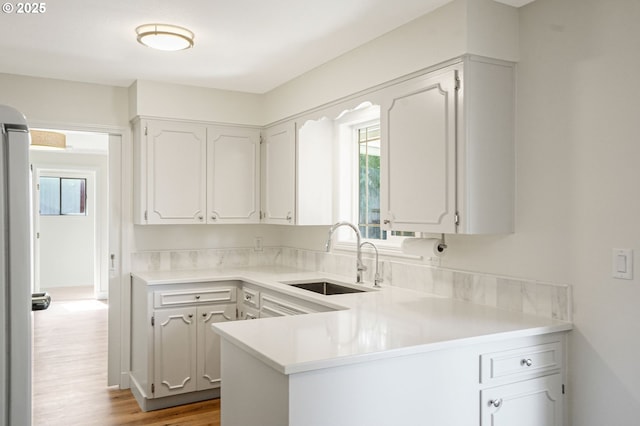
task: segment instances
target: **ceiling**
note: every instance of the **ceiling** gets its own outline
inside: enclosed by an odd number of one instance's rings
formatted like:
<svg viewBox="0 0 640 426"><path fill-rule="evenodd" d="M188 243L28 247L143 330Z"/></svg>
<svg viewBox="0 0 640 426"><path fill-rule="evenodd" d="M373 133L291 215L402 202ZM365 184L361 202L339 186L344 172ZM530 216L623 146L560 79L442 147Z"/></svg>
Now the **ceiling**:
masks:
<svg viewBox="0 0 640 426"><path fill-rule="evenodd" d="M258 93L264 93L295 77L443 5L452 0L325 0L319 1L287 0L57 0L46 2L46 11L42 14L21 15L2 13L0 17L0 72L5 73L103 84L126 87L138 79ZM136 43L135 27L146 23L167 23L187 27L195 33L195 45L192 49L176 52L155 51ZM517 7L532 0L497 0Z"/></svg>

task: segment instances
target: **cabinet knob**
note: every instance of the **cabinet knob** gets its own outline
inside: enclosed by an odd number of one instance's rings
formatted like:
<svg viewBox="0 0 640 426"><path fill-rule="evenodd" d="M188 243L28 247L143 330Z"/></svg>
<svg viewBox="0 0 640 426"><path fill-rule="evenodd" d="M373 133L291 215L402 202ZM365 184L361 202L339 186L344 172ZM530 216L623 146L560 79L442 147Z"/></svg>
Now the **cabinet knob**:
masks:
<svg viewBox="0 0 640 426"><path fill-rule="evenodd" d="M253 297L249 294L245 294L244 296L244 300L246 301L250 301L252 298Z"/></svg>
<svg viewBox="0 0 640 426"><path fill-rule="evenodd" d="M388 219L384 219L383 222L383 224L390 224L390 220Z"/></svg>
<svg viewBox="0 0 640 426"><path fill-rule="evenodd" d="M201 299L200 298L200 295L196 295L195 298L197 300Z"/></svg>
<svg viewBox="0 0 640 426"><path fill-rule="evenodd" d="M292 218L292 216L291 212L288 212L287 217L286 215L286 220L290 222L291 222Z"/></svg>
<svg viewBox="0 0 640 426"><path fill-rule="evenodd" d="M188 316L189 318L193 318L193 314L189 314Z"/></svg>
<svg viewBox="0 0 640 426"><path fill-rule="evenodd" d="M532 366L533 362L532 359L524 359L521 361L521 365L529 367Z"/></svg>
<svg viewBox="0 0 640 426"><path fill-rule="evenodd" d="M217 220L217 218L215 214L212 214L211 217L212 220Z"/></svg>
<svg viewBox="0 0 640 426"><path fill-rule="evenodd" d="M201 215L197 217L199 218L198 219L201 221L205 218Z"/></svg>
<svg viewBox="0 0 640 426"><path fill-rule="evenodd" d="M489 405L495 407L495 408L499 408L500 407L502 403L502 399L500 398L501 399L491 400L489 401Z"/></svg>
<svg viewBox="0 0 640 426"><path fill-rule="evenodd" d="M207 315L208 314L204 313L202 315L205 319Z"/></svg>

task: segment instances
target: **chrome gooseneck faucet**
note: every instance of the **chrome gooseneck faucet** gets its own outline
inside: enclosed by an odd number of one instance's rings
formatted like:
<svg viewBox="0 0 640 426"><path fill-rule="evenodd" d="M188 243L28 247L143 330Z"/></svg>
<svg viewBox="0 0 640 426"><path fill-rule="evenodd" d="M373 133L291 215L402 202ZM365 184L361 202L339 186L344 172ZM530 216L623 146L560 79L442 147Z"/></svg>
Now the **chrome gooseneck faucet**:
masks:
<svg viewBox="0 0 640 426"><path fill-rule="evenodd" d="M332 236L336 229L342 226L347 226L354 230L356 234L357 254L357 271L356 282L359 283L363 282L362 276L362 272L367 270L362 261L361 248L361 235L359 230L356 226L349 222L341 221L333 225L329 231L327 240L326 245L326 251L329 252L331 248Z"/></svg>
<svg viewBox="0 0 640 426"><path fill-rule="evenodd" d="M365 241L360 244L360 248L361 247L365 245L369 245L374 249L375 253L375 268L374 283L374 287L380 287L380 283L384 282L379 272L379 255L377 247L371 242L369 241Z"/></svg>

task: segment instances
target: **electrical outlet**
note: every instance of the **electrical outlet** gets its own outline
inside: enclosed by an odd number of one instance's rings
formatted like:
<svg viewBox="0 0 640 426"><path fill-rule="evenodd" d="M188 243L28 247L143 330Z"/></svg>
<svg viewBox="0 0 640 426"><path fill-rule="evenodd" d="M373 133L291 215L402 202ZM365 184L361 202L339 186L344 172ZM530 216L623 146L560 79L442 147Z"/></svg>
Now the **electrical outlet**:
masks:
<svg viewBox="0 0 640 426"><path fill-rule="evenodd" d="M262 237L255 237L254 240L254 251L259 252L263 251L263 244Z"/></svg>

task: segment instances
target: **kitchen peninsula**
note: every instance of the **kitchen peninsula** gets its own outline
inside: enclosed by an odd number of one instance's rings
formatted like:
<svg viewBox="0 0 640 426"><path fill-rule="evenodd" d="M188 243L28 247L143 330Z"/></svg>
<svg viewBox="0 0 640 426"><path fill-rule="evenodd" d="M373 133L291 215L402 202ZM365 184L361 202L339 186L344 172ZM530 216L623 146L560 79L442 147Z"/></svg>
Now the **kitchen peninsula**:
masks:
<svg viewBox="0 0 640 426"><path fill-rule="evenodd" d="M392 286L376 289L370 284L364 284L365 292L325 296L285 284L321 279L349 282L352 278L278 267L236 269L150 272L134 274L133 292L138 288L150 294L165 285L187 287L207 283L235 287L239 293L237 305L240 311L246 294L262 292L296 301L298 306L313 306L308 315L291 315L254 321L230 321L209 326L221 336L222 420L223 425L248 424L273 425L362 425L417 424L421 421L442 425L468 424L487 425L497 420L508 421L512 418L549 418L548 424L563 424L563 395L565 371L565 332L571 329L571 323L492 308Z"/></svg>

